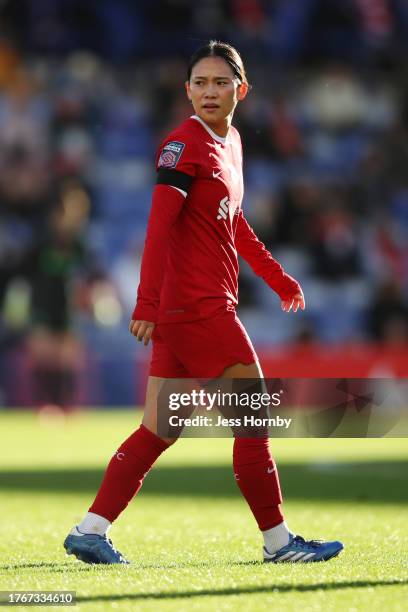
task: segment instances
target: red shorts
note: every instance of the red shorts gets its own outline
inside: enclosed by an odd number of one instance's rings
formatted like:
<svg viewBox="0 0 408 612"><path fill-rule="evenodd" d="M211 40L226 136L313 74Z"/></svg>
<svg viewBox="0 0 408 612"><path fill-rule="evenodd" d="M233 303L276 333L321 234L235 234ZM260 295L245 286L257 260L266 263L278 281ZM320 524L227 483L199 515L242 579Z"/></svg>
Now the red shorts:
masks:
<svg viewBox="0 0 408 612"><path fill-rule="evenodd" d="M213 378L220 377L226 368L237 363L250 364L257 361L257 356L246 330L234 311L226 311L209 319L192 322L159 324L155 327L152 338L153 342L153 350L149 375L166 378Z"/></svg>

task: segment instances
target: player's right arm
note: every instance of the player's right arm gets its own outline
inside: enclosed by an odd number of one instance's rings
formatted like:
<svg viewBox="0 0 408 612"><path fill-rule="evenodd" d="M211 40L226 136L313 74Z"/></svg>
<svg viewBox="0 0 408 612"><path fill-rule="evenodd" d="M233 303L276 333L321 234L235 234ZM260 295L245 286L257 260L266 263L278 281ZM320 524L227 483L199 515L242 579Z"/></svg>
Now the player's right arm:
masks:
<svg viewBox="0 0 408 612"><path fill-rule="evenodd" d="M141 266L140 282L137 293L137 301L129 327L130 331L139 341L143 341L146 346L149 342L157 320L160 300L160 295L168 249L170 231L180 212L184 202L185 196L177 189L170 185L159 184L155 186L152 199L152 205L149 218Z"/></svg>
<svg viewBox="0 0 408 612"><path fill-rule="evenodd" d="M140 341L147 345L151 338L154 327L157 322L160 302L160 294L164 276L171 229L179 215L196 172L195 158L196 154L194 143L188 143L188 136L183 140L169 140L162 146L157 163L157 183L154 189L141 266L140 281L137 293L137 302L129 326L130 332Z"/></svg>

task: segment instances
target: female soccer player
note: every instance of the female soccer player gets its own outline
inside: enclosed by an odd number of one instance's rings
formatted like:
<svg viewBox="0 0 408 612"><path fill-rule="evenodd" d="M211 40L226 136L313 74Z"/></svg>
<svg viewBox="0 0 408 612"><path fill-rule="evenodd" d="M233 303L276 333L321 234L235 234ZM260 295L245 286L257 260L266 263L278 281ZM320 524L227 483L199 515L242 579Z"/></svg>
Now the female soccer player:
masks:
<svg viewBox="0 0 408 612"><path fill-rule="evenodd" d="M246 97L249 87L241 57L229 44L212 41L196 51L190 61L185 88L195 113L170 133L160 146L156 160L157 178L147 230L136 306L130 324L130 332L146 346L152 338L153 350L142 425L120 447L111 460L96 498L82 522L71 530L64 543L67 552L88 563L128 563L106 536L109 527L139 490L146 475L156 460L176 440L157 436L157 404L159 390L167 379L194 378L262 378L262 372L253 346L235 311L237 300L238 254L244 258L252 268L279 296L283 311L305 309L304 297L299 283L288 275L257 238L245 219L241 207L243 193L242 150L239 133L231 124L236 105ZM307 541L289 531L280 507L282 500L277 470L269 450L268 437L256 438L234 437L233 466L237 483L255 518L264 538L263 556L265 561L277 562L324 561L336 556L344 548L340 542Z"/></svg>

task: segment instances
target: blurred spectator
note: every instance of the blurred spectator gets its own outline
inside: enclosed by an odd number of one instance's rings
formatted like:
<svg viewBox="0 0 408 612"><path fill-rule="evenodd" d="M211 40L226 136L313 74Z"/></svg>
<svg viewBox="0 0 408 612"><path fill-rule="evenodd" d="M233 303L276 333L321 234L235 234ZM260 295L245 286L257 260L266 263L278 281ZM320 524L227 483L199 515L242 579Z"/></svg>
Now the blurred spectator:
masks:
<svg viewBox="0 0 408 612"><path fill-rule="evenodd" d="M353 212L347 209L343 200L344 195L341 190L332 188L326 191L324 207L315 220L315 234L311 249L316 274L333 282L343 278L350 278L362 273L359 249L357 220Z"/></svg>
<svg viewBox="0 0 408 612"><path fill-rule="evenodd" d="M302 134L297 124L296 119L289 106L288 101L283 95L279 95L275 99L271 123L271 135L277 157L282 159L300 156L303 152Z"/></svg>
<svg viewBox="0 0 408 612"><path fill-rule="evenodd" d="M370 336L374 339L381 342L389 344L401 344L408 343L408 304L402 293L400 284L392 278L379 286L369 310L367 319Z"/></svg>
<svg viewBox="0 0 408 612"><path fill-rule="evenodd" d="M304 111L308 121L327 129L344 129L356 126L365 120L365 112L369 104L362 84L354 73L344 65L333 65L325 72L313 80L306 89L303 99Z"/></svg>
<svg viewBox="0 0 408 612"><path fill-rule="evenodd" d="M84 272L87 262L84 248L82 243L84 236L83 232L89 215L89 198L79 183L72 182L63 187L60 204L50 212L45 235L31 254L27 267L32 289L32 307L29 346L32 363L33 382L35 403L40 406L52 405L66 409L73 407L76 397L76 377L82 361L82 349L80 341L72 332L72 311L74 304L75 277Z"/></svg>
<svg viewBox="0 0 408 612"><path fill-rule="evenodd" d="M283 197L274 226L274 242L278 244L282 244L293 247L303 247L310 251L312 245L317 238L318 233L317 218L320 211L324 208L325 204L321 187L309 176L301 176L292 182L283 193Z"/></svg>

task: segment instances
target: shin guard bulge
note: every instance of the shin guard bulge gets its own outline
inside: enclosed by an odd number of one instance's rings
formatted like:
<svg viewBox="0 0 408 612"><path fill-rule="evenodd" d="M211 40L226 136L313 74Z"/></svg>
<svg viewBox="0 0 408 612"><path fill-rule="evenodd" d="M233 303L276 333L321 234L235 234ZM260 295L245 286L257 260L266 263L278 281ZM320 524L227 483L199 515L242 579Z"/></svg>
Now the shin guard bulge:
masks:
<svg viewBox="0 0 408 612"><path fill-rule="evenodd" d="M120 447L113 456L106 470L101 486L93 503L88 511L100 515L113 522L126 507L131 499L139 490L147 473L163 451L170 445L145 427L141 425Z"/></svg>

